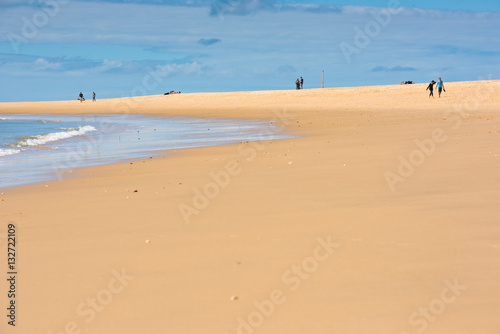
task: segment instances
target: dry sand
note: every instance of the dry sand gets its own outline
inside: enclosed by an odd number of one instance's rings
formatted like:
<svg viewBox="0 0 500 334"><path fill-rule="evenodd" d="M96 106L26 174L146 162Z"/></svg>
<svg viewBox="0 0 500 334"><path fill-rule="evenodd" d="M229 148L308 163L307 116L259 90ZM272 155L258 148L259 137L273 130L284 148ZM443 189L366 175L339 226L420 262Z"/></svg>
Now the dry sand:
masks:
<svg viewBox="0 0 500 334"><path fill-rule="evenodd" d="M6 264L6 223L15 222L18 232L18 288L16 328L9 327L4 314L0 326L2 333L197 333L213 334L368 333L497 333L500 328L500 205L500 81L445 83L447 91L441 99L428 99L424 84L311 90L189 94L143 97L134 99L0 104L0 113L130 113L233 118L267 118L271 122L284 121L285 131L301 137L196 149L179 150L170 155L136 162L81 169L64 181L9 188L0 196L1 262ZM2 314L6 313L8 284L3 278L0 288ZM213 175L220 175L220 186L213 181Z"/></svg>

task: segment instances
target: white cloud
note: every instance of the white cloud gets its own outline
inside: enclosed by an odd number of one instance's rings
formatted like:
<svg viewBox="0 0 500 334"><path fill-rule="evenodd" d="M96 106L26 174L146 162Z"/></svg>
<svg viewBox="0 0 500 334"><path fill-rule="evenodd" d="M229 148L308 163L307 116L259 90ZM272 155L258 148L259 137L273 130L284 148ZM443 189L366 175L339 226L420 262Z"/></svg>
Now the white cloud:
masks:
<svg viewBox="0 0 500 334"><path fill-rule="evenodd" d="M163 77L167 77L182 74L186 75L197 74L202 74L202 66L196 62L181 64L169 64L157 66L156 69L158 74Z"/></svg>
<svg viewBox="0 0 500 334"><path fill-rule="evenodd" d="M58 62L50 62L43 58L39 58L33 63L34 65L34 70L38 71L55 70L59 70L62 68L62 64Z"/></svg>

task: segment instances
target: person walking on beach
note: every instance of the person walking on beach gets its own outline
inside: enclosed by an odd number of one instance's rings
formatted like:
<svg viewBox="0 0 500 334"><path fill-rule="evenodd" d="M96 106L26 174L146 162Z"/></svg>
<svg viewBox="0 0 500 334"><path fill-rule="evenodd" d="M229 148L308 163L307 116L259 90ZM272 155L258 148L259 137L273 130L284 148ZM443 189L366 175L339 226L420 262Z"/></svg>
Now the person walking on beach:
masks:
<svg viewBox="0 0 500 334"><path fill-rule="evenodd" d="M80 92L79 97L80 102L83 102L84 101L84 97L82 92Z"/></svg>
<svg viewBox="0 0 500 334"><path fill-rule="evenodd" d="M296 85L296 89L299 90L300 88L300 82L298 78L297 79L295 83Z"/></svg>
<svg viewBox="0 0 500 334"><path fill-rule="evenodd" d="M441 96L442 91L446 92L445 88L444 90L444 85L442 80L440 76L438 83L437 81L437 85L439 97Z"/></svg>
<svg viewBox="0 0 500 334"><path fill-rule="evenodd" d="M93 92L93 102L97 101L96 100L96 94L97 93Z"/></svg>
<svg viewBox="0 0 500 334"><path fill-rule="evenodd" d="M434 84L436 84L436 83L433 79L430 84L428 86L426 90L429 90L430 91L429 98L432 96L433 98L434 96L433 94Z"/></svg>
<svg viewBox="0 0 500 334"><path fill-rule="evenodd" d="M303 89L303 83L304 81L302 77L300 77L300 88Z"/></svg>

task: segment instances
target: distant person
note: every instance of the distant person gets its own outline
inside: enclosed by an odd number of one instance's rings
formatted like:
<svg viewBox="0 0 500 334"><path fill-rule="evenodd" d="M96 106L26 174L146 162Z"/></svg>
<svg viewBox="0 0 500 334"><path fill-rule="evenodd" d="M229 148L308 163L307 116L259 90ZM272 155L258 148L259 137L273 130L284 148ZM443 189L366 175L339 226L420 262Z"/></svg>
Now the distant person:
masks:
<svg viewBox="0 0 500 334"><path fill-rule="evenodd" d="M299 90L300 88L300 81L297 77L296 83L295 81L296 87L296 89Z"/></svg>
<svg viewBox="0 0 500 334"><path fill-rule="evenodd" d="M96 100L96 94L97 93L93 92L93 102L97 101Z"/></svg>
<svg viewBox="0 0 500 334"><path fill-rule="evenodd" d="M303 83L304 81L302 77L300 77L300 88L303 89Z"/></svg>
<svg viewBox="0 0 500 334"><path fill-rule="evenodd" d="M432 96L433 98L434 96L433 94L434 84L436 84L436 83L433 79L430 84L428 86L426 90L429 90L430 91L429 98Z"/></svg>
<svg viewBox="0 0 500 334"><path fill-rule="evenodd" d="M83 102L84 101L84 97L82 92L79 93L79 98L80 102Z"/></svg>
<svg viewBox="0 0 500 334"><path fill-rule="evenodd" d="M438 83L437 81L437 85L439 97L441 96L442 91L446 92L445 88L444 87L443 81L442 80L440 76Z"/></svg>

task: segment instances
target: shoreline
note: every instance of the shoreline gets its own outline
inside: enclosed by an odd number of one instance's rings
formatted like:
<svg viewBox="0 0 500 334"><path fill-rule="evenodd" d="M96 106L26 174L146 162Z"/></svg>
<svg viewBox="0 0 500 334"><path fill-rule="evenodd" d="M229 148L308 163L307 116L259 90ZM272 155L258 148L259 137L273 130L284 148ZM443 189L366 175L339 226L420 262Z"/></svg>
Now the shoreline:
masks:
<svg viewBox="0 0 500 334"><path fill-rule="evenodd" d="M285 119L285 130L300 137L178 150L154 159L79 169L71 178L63 181L16 187L0 195L0 220L18 225L22 258L18 330L25 332L62 332L68 323L88 333L186 332L225 333L253 332L280 334L295 332L297 328L352 334L369 331L377 333L415 332L427 325L432 332L468 334L471 328L489 334L497 329L499 287L500 229L498 218L500 154L500 81L444 83L447 91L441 99L429 100L423 84L292 91L182 94L138 98L133 107L101 99L88 107L77 102L0 104L0 113L53 109L55 113L134 113L221 118ZM98 313L87 301L98 300ZM117 275L123 278L120 288L115 284ZM433 318L432 322L420 310L426 310Z"/></svg>
<svg viewBox="0 0 500 334"><path fill-rule="evenodd" d="M19 185L64 180L64 176L80 168L135 161L167 154L172 151L193 147L207 147L255 140L260 136L278 139L291 137L282 132L278 124L259 119L206 119L190 117L175 117L171 116L131 114L127 115L93 114L68 115L56 114L21 114L1 114L7 117L5 121L20 119L35 121L41 119L61 126L59 121L83 125L92 129L89 134L84 133L66 138L66 132L51 133L36 129L31 135L51 137L40 144L29 145L16 153L2 157L0 191ZM59 131L65 128L57 128L52 131ZM14 165L17 172L11 173ZM63 139L53 140L62 135Z"/></svg>

